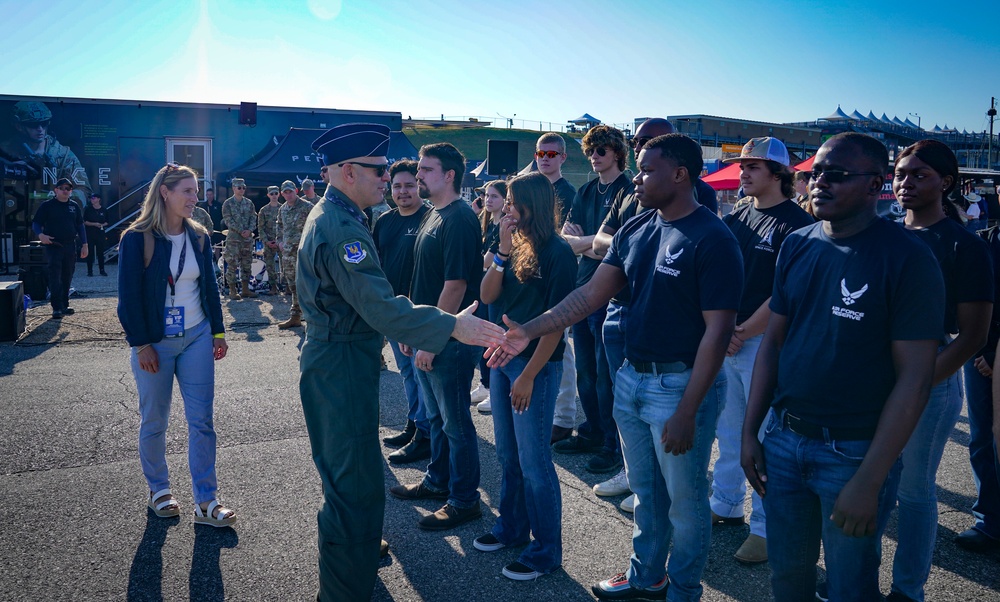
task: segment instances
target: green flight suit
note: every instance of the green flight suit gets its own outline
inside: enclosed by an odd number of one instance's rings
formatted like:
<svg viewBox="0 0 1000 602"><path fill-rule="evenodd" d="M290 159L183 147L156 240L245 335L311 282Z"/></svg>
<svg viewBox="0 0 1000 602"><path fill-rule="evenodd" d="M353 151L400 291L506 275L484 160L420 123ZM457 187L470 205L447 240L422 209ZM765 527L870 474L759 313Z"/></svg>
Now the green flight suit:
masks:
<svg viewBox="0 0 1000 602"><path fill-rule="evenodd" d="M332 186L307 218L298 252L297 281L299 300L306 326L300 358L300 393L314 461L323 484L324 504L318 515L320 601L367 601L371 598L377 574L384 508L384 465L378 438L380 357L383 335L417 348L435 352L443 350L455 325L455 317L430 306L415 306L405 297L395 296L382 270L367 224L356 205ZM343 204L333 200L335 194Z"/></svg>

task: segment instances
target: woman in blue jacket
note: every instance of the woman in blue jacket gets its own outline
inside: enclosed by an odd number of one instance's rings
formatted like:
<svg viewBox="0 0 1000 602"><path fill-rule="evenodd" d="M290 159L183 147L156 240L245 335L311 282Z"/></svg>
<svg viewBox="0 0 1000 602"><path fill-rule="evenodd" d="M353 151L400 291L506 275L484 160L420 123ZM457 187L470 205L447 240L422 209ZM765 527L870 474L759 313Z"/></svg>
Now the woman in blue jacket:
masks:
<svg viewBox="0 0 1000 602"><path fill-rule="evenodd" d="M190 218L198 199L197 173L185 166L169 164L158 171L151 184L140 215L123 236L120 243L118 315L131 348L131 365L138 389L140 414L139 445L140 462L149 487L148 507L159 517L179 516L179 505L171 492L165 454L165 437L175 376L183 398L189 433L188 458L194 493L194 523L227 528L237 520L235 512L222 506L217 499L216 460L216 436L213 423L214 361L224 358L227 352L221 308L214 268L210 238L205 229Z"/></svg>

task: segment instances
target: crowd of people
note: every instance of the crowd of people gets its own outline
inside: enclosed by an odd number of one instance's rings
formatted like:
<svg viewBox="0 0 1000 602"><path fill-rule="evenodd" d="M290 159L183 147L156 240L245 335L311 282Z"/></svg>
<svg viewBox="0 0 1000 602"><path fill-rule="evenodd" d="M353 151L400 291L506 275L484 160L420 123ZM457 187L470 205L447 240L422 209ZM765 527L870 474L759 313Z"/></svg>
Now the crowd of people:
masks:
<svg viewBox="0 0 1000 602"><path fill-rule="evenodd" d="M891 172L893 192L906 213L901 225L878 216L875 205L890 167L885 145L863 134L840 134L824 142L806 176L792 174L788 150L778 138L754 138L736 156L746 201L720 219L715 193L701 181L702 148L662 119L649 119L628 140L620 130L602 125L588 130L581 147L597 176L575 191L561 173L568 149L561 135L547 132L536 141L536 172L483 185L479 214L459 196L466 158L450 143L425 145L416 160L387 161L388 127L371 124L338 125L312 145L323 158L324 197L291 181L268 188L268 204L255 212L242 180L233 179L233 197L198 208L198 174L174 163L158 170L139 216L121 238L118 312L129 343L141 414L139 449L151 513L177 517L181 506L170 489L164 443L173 380L178 382L185 406L196 523L228 528L237 514L216 498L213 363L228 353L211 236L218 216L226 221L225 278L230 300L257 296L248 286L255 229L263 247L271 293L281 279L292 297L291 315L280 327L305 326L299 392L325 502L318 515L320 600L368 600L387 544L381 537L385 499L378 443L380 355L386 337L404 382L408 410L405 429L383 440L395 465L428 460L423 479L388 489L399 501L439 500L442 507L416 521L421 530L444 531L481 518L479 448L471 408L491 414L501 475L498 519L473 542L482 554L519 546L520 555L500 572L514 581L540 578L563 564L561 491L551 454L591 454L586 470L610 476L593 488L598 496L628 495L621 508L634 513L633 553L621 571L591 587L598 599L699 600L713 526L743 525L748 482L751 487L750 534L734 555L739 563L768 563L776 600L878 600L882 534L894 508L900 525L888 600L923 600L937 535L936 471L965 397L969 408L976 523L956 541L976 553L1000 550L1000 503L992 367L1000 334L993 265L1000 257L998 228L973 234L948 198L960 183L956 156L942 143L922 140L898 154ZM86 258L88 229L107 226L97 198L86 215L70 207L71 182L59 181L54 199L41 206L33 226L49 252L53 315L72 313L63 293L80 238ZM826 583L815 583L821 544L825 553ZM393 208L369 220L389 190ZM586 420L575 425L578 396ZM637 172L626 170L631 145ZM709 473L714 442L720 453Z"/></svg>

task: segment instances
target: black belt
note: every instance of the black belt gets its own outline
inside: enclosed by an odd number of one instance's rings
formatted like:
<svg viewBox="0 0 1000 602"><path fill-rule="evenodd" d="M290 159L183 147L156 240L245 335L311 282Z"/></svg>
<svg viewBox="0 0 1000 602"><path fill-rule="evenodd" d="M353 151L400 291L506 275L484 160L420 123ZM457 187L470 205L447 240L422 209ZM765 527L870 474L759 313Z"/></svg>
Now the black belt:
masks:
<svg viewBox="0 0 1000 602"><path fill-rule="evenodd" d="M686 371L689 368L685 362L641 362L628 360L630 364L637 373L653 374L653 375L673 373L678 373Z"/></svg>
<svg viewBox="0 0 1000 602"><path fill-rule="evenodd" d="M802 436L815 439L868 440L873 439L876 428L872 427L865 428L861 427L824 427L804 420L793 415L786 411L783 420L783 426L793 432Z"/></svg>

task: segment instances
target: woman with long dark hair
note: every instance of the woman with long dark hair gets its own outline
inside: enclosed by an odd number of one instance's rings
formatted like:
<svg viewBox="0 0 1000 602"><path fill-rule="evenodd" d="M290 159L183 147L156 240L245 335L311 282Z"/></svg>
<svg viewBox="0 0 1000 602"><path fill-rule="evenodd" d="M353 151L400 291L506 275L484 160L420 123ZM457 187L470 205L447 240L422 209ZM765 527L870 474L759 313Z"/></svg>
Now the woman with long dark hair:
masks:
<svg viewBox="0 0 1000 602"><path fill-rule="evenodd" d="M947 198L958 183L958 163L952 151L943 143L933 140L921 140L905 149L896 160L892 187L897 200L906 211L904 225L929 246L939 262L946 288L946 308L930 398L913 433L902 454L903 467L898 490L898 544L894 560L891 600L924 600L924 584L929 576L937 529L936 474L945 446L961 411L962 393L958 370L985 345L991 315L994 291L990 257L985 242L965 230L956 210Z"/></svg>
<svg viewBox="0 0 1000 602"><path fill-rule="evenodd" d="M214 362L226 357L227 347L209 232L190 218L198 200L198 175L190 168L170 163L159 170L150 185L139 217L122 236L119 259L119 294L118 315L131 348L131 364L139 396L139 458L149 488L148 507L159 517L179 516L179 504L170 490L165 438L174 380L179 384L188 425L188 459L194 495L194 523L227 528L237 520L235 512L222 506L217 498L216 461L216 436L213 419L214 387Z"/></svg>
<svg viewBox="0 0 1000 602"><path fill-rule="evenodd" d="M562 559L560 486L551 458L550 440L556 400L562 375L562 355L565 344L561 331L541 337L503 367L491 369L491 394L497 455L502 469L499 516L492 530L476 539L473 546L480 551L491 552L506 547L529 543L516 561L504 567L502 575L515 580L529 580L558 569ZM508 184L505 213L500 222L500 236L496 254L482 282L480 299L494 307L497 323L503 325L505 318L521 323L540 315L560 302L574 287L577 269L576 258L569 244L555 231L555 197L551 182L539 172L513 178Z"/></svg>

